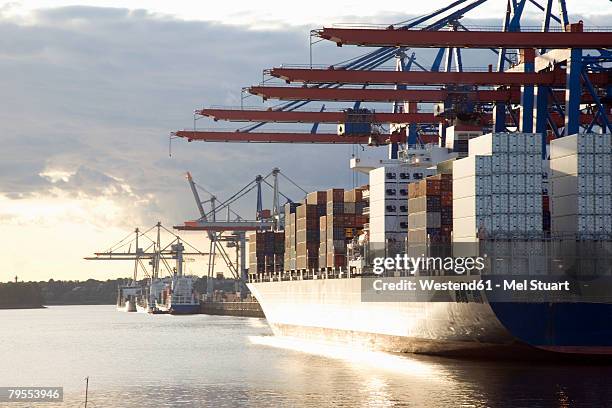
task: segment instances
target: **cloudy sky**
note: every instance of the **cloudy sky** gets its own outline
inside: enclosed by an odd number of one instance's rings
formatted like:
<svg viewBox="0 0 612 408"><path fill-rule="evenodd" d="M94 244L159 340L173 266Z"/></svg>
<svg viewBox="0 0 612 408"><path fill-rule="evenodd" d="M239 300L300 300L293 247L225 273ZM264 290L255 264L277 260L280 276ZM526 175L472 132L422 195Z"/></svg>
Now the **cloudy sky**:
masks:
<svg viewBox="0 0 612 408"><path fill-rule="evenodd" d="M285 63L306 63L308 59L308 30L336 22L364 22L393 23L407 19L406 2L389 1L374 9L367 1L331 2L316 0L294 6L275 0L260 4L235 0L229 10L223 2L144 0L26 0L0 3L0 90L3 102L0 111L0 281L6 281L17 275L23 280L103 278L128 275L129 265L84 262L81 258L106 247L127 234L136 224L144 228L160 220L168 226L196 217L195 206L183 175L189 169L200 183L225 198L256 176L278 166L307 190L350 185L351 177L346 164L351 152L349 147L236 145L189 143L175 139L170 158L168 136L171 131L192 126L193 108L211 105L240 105L240 88L259 82L262 69ZM612 9L608 0L567 1L573 18L604 25ZM334 63L363 52L354 48L319 45L315 50L315 62ZM502 20L502 0L491 0L474 17L488 23ZM447 1L430 0L425 7L421 1L410 5L412 16L445 5ZM225 127L229 124L200 123L201 127ZM240 208L246 216L252 216L248 202ZM253 97L244 102L252 105L262 103ZM537 9L531 7L528 14L535 19ZM429 54L424 53L422 59L425 64Z"/></svg>

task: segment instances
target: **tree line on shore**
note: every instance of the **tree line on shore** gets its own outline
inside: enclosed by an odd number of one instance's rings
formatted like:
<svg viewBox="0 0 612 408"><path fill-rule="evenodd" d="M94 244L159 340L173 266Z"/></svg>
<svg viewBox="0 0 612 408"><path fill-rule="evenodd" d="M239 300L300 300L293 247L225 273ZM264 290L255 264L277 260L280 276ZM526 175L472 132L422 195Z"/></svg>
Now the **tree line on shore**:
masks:
<svg viewBox="0 0 612 408"><path fill-rule="evenodd" d="M128 284L129 278L120 278L103 281L92 279L84 281L70 281L54 280L35 282L18 282L0 283L0 308L14 308L41 307L45 305L73 305L96 304L115 304L117 300L117 292L118 286ZM221 289L229 292L234 290L234 281L229 279L215 279L215 289ZM200 278L195 282L194 289L200 293L206 293L206 278Z"/></svg>
<svg viewBox="0 0 612 408"><path fill-rule="evenodd" d="M115 304L118 285L126 283L128 279L118 279L102 281L91 279L84 281L64 281L52 279L48 281L32 282L18 282L0 283L0 307L40 307L44 305L63 304Z"/></svg>

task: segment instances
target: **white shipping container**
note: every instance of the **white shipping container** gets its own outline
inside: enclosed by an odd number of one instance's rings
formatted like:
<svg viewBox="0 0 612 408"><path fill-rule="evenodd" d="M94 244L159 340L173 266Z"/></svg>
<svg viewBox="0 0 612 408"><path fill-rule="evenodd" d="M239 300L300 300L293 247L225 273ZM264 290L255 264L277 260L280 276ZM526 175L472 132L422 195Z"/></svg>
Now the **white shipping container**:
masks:
<svg viewBox="0 0 612 408"><path fill-rule="evenodd" d="M473 216L471 217L467 217L457 218L453 219L453 240L457 240L459 238L472 237L476 237L480 228L482 228L487 231L491 230L491 217L479 217Z"/></svg>
<svg viewBox="0 0 612 408"><path fill-rule="evenodd" d="M460 198L478 195L480 196L485 195L491 195L491 176L471 176L458 179L453 178L453 198Z"/></svg>
<svg viewBox="0 0 612 408"><path fill-rule="evenodd" d="M542 205L542 197L541 193L539 194L536 193L532 194L525 194L525 212L531 214L541 214L543 210Z"/></svg>
<svg viewBox="0 0 612 408"><path fill-rule="evenodd" d="M497 174L493 173L491 177L492 189L492 193L495 194L504 193L508 193L508 174Z"/></svg>
<svg viewBox="0 0 612 408"><path fill-rule="evenodd" d="M606 149L606 139L602 136L604 135L595 135L593 139L593 153L597 154L598 153L607 153L611 150Z"/></svg>
<svg viewBox="0 0 612 408"><path fill-rule="evenodd" d="M492 213L508 213L509 205L509 198L508 194L495 194L491 196L492 204L492 208L491 206Z"/></svg>
<svg viewBox="0 0 612 408"><path fill-rule="evenodd" d="M508 133L489 133L469 140L468 145L468 151L470 156L479 155L489 155L497 153L503 153L507 152L508 146Z"/></svg>
<svg viewBox="0 0 612 408"><path fill-rule="evenodd" d="M510 133L508 139L508 153L524 153L526 149L526 139L525 134L519 133Z"/></svg>
<svg viewBox="0 0 612 408"><path fill-rule="evenodd" d="M595 232L595 216L591 215L578 215L577 218L578 222L577 231L583 233Z"/></svg>
<svg viewBox="0 0 612 408"><path fill-rule="evenodd" d="M594 149L593 142L594 144L594 137L587 134L576 134L574 135L561 137L550 142L550 156L551 160L580 153L593 153Z"/></svg>
<svg viewBox="0 0 612 408"><path fill-rule="evenodd" d="M517 174L526 174L526 166L525 155L521 153L517 153L515 154L510 154L508 157L508 168L510 173Z"/></svg>
<svg viewBox="0 0 612 408"><path fill-rule="evenodd" d="M578 194L578 177L569 175L564 177L559 177L551 180L549 184L549 192L552 197L555 197L573 194Z"/></svg>
<svg viewBox="0 0 612 408"><path fill-rule="evenodd" d="M577 169L572 166L563 166L564 162L559 159L551 159L549 161L548 180L552 180L556 178L563 177L570 175L574 175L577 174Z"/></svg>
<svg viewBox="0 0 612 408"><path fill-rule="evenodd" d="M599 174L593 175L594 187L595 187L593 192L597 192L603 194L612 194L612 175L608 174Z"/></svg>
<svg viewBox="0 0 612 408"><path fill-rule="evenodd" d="M500 232L509 231L508 217L509 219L508 214L493 214L491 217L491 230L494 232Z"/></svg>
<svg viewBox="0 0 612 408"><path fill-rule="evenodd" d="M509 216L508 215L509 230L512 231L525 231L526 229L526 219L525 214L513 214Z"/></svg>
<svg viewBox="0 0 612 408"><path fill-rule="evenodd" d="M594 232L595 226L595 217L592 215L567 215L569 216L555 217L551 218L551 229L553 233L589 233Z"/></svg>
<svg viewBox="0 0 612 408"><path fill-rule="evenodd" d="M421 213L409 214L408 219L408 228L412 229L433 228L440 228L441 224L441 216L439 212L419 212Z"/></svg>
<svg viewBox="0 0 612 408"><path fill-rule="evenodd" d="M594 154L579 154L577 155L572 155L550 160L550 173L552 178L562 177L567 175L576 174L585 174L594 172Z"/></svg>
<svg viewBox="0 0 612 408"><path fill-rule="evenodd" d="M477 175L489 175L491 171L491 156L469 156L465 158L453 161L453 178L462 178Z"/></svg>
<svg viewBox="0 0 612 408"><path fill-rule="evenodd" d="M525 154L525 172L531 174L542 174L542 159L540 154Z"/></svg>
<svg viewBox="0 0 612 408"><path fill-rule="evenodd" d="M543 188L542 176L541 173L535 173L531 174L525 174L525 193L541 193Z"/></svg>
<svg viewBox="0 0 612 408"><path fill-rule="evenodd" d="M491 138L492 142L492 153L504 153L508 152L508 135L511 133L505 132L500 132L498 133L493 133Z"/></svg>
<svg viewBox="0 0 612 408"><path fill-rule="evenodd" d="M568 216L551 216L551 233L571 233L577 231L577 215L570 215Z"/></svg>
<svg viewBox="0 0 612 408"><path fill-rule="evenodd" d="M535 214L531 213L533 214L527 214L526 217L526 221L525 228L526 226L526 231L534 231L532 232L542 231L543 227L543 217L541 213L539 214Z"/></svg>
<svg viewBox="0 0 612 408"><path fill-rule="evenodd" d="M453 199L453 218L461 218L471 216L483 216L491 214L491 196L472 196L468 197Z"/></svg>
<svg viewBox="0 0 612 408"><path fill-rule="evenodd" d="M509 193L525 193L525 175L523 174L510 174L509 177L509 187L508 189Z"/></svg>
<svg viewBox="0 0 612 408"><path fill-rule="evenodd" d="M606 133L600 136L604 138L604 148L608 149L608 152L612 154L612 134L608 133Z"/></svg>
<svg viewBox="0 0 612 408"><path fill-rule="evenodd" d="M585 195L578 195L577 202L577 214L582 215L580 214L589 215L595 214L595 196L591 194L587 194Z"/></svg>
<svg viewBox="0 0 612 408"><path fill-rule="evenodd" d="M491 213L491 196L487 195L483 196L476 196L475 199L475 205L476 213L475 215L479 216L483 215L484 216L490 215Z"/></svg>
<svg viewBox="0 0 612 408"><path fill-rule="evenodd" d="M594 154L594 173L603 174L608 174L612 173L612 154Z"/></svg>
<svg viewBox="0 0 612 408"><path fill-rule="evenodd" d="M578 153L591 153L591 154L595 152L595 138L597 135L593 133L585 133L578 136Z"/></svg>
<svg viewBox="0 0 612 408"><path fill-rule="evenodd" d="M591 154L578 154L578 163L577 167L578 169L578 173L581 174L594 173L595 167L595 155Z"/></svg>
<svg viewBox="0 0 612 408"><path fill-rule="evenodd" d="M595 189L595 184L596 176L593 174L586 174L582 175L578 175L578 194L590 194L594 193L599 190Z"/></svg>
<svg viewBox="0 0 612 408"><path fill-rule="evenodd" d="M526 153L539 155L541 158L542 148L542 136L539 134L530 134L528 138L527 136L526 143L526 150L525 148Z"/></svg>
<svg viewBox="0 0 612 408"><path fill-rule="evenodd" d="M550 200L550 209L552 217L559 217L578 214L578 195L568 195L559 197L553 196Z"/></svg>
<svg viewBox="0 0 612 408"><path fill-rule="evenodd" d="M604 227L604 231L607 233L612 233L612 215L605 215L603 219Z"/></svg>
<svg viewBox="0 0 612 408"><path fill-rule="evenodd" d="M491 170L492 174L507 174L509 170L509 155L505 153L501 153L499 154L494 154L491 158Z"/></svg>
<svg viewBox="0 0 612 408"><path fill-rule="evenodd" d="M576 144L577 140L575 136L567 136L559 138L550 141L549 146L549 156L551 161L555 159L570 155L574 155L577 154L577 146Z"/></svg>
<svg viewBox="0 0 612 408"><path fill-rule="evenodd" d="M594 228L594 232L599 233L604 233L608 232L608 226L605 222L610 221L605 215L595 215L594 217L595 223Z"/></svg>
<svg viewBox="0 0 612 408"><path fill-rule="evenodd" d="M460 218L453 218L453 239L464 237L476 237L476 217L464 217Z"/></svg>
<svg viewBox="0 0 612 408"><path fill-rule="evenodd" d="M525 214L525 195L521 194L511 194L508 196L509 200L509 213L513 214L511 218L518 214Z"/></svg>
<svg viewBox="0 0 612 408"><path fill-rule="evenodd" d="M609 202L610 196L602 195L593 195L594 206L594 210L593 213L599 215L606 215L610 214L609 209Z"/></svg>

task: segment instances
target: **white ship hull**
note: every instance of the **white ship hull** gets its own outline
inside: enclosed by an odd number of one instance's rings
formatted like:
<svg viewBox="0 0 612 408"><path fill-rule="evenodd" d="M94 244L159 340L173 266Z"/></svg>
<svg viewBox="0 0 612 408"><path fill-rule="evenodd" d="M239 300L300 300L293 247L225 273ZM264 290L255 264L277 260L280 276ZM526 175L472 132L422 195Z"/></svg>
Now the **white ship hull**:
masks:
<svg viewBox="0 0 612 408"><path fill-rule="evenodd" d="M361 302L361 278L250 283L248 286L261 305L267 320L275 335L305 338L312 340L338 343L365 348L385 351L444 354L465 353L475 349L481 354L485 348L492 352L511 346L521 347L501 324L487 303L427 302Z"/></svg>

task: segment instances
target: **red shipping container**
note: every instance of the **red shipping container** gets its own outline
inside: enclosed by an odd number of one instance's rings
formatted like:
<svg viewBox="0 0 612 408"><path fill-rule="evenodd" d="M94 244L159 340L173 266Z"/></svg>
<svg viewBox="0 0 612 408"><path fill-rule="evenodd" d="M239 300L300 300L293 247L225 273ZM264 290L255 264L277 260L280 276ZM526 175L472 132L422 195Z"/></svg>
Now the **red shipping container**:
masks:
<svg viewBox="0 0 612 408"><path fill-rule="evenodd" d="M440 195L441 199L441 206L444 207L452 207L452 200L453 195L452 194L452 190L450 191L442 191Z"/></svg>
<svg viewBox="0 0 612 408"><path fill-rule="evenodd" d="M327 202L344 202L344 189L328 189L326 193L327 197Z"/></svg>

